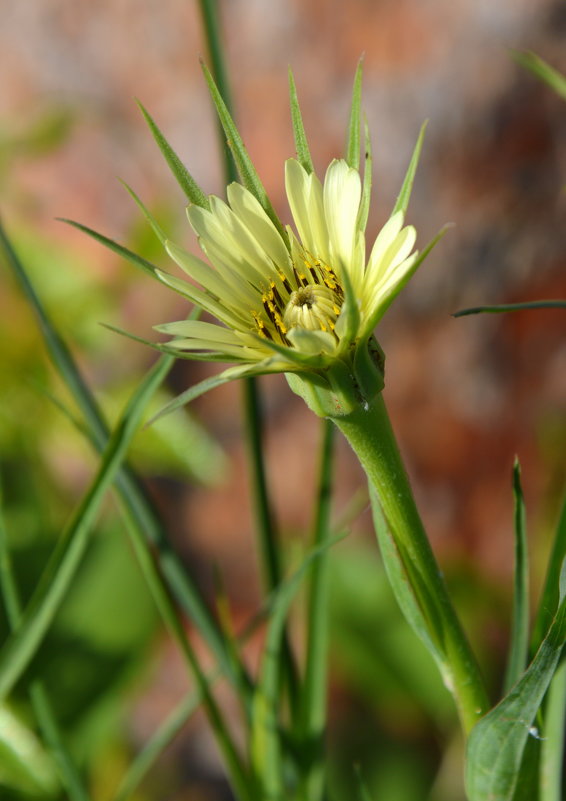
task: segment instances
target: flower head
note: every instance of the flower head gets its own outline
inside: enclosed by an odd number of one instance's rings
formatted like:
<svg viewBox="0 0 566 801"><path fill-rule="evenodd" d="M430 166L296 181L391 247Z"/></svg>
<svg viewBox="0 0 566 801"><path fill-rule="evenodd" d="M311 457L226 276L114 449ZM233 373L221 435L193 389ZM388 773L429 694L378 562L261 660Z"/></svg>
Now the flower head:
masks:
<svg viewBox="0 0 566 801"><path fill-rule="evenodd" d="M366 226L371 186L371 155L367 130L364 179L359 172L359 91L361 72L357 72L349 131L358 127L358 136L350 134L348 157L332 160L321 183L312 166L292 81L291 98L298 159L289 159L285 166L285 187L294 225L283 226L272 207L210 75L205 72L220 117L232 146L244 182L227 186L227 202L215 196L208 197L190 185L188 217L208 264L162 236L167 252L192 280L185 281L157 269L154 275L215 318L217 323L191 319L155 326L158 330L173 337L165 349L185 357L231 362L235 365L219 375L215 383L246 375L274 372L296 374L319 387L344 391L344 377L353 387L353 395L362 398L376 389L375 379L368 390L367 371L377 372L379 389L383 386L382 365L373 332L386 309L429 250L414 251L416 232L412 226L404 226L404 218L423 136L422 130L399 198L390 218L382 227L366 257ZM144 112L160 145L179 178L179 168L169 157L171 150L149 116ZM192 180L185 171L183 181Z"/></svg>

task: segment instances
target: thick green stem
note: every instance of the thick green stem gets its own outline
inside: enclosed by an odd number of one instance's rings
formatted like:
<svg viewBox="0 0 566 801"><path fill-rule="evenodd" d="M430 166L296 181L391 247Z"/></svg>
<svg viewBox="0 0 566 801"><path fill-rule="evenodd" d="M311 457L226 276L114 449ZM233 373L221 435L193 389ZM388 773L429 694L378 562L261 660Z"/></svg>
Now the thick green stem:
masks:
<svg viewBox="0 0 566 801"><path fill-rule="evenodd" d="M359 459L377 496L390 538L391 550L385 561L391 568L391 557L395 560L394 570L397 580L392 583L404 612L406 608L407 592L411 593L414 614L407 615L419 635L435 656L440 665L445 683L454 696L463 729L467 733L488 708L486 693L477 663L451 602L441 573L434 556L415 503L382 397L378 396L367 408L360 406L349 414L333 419L349 442Z"/></svg>

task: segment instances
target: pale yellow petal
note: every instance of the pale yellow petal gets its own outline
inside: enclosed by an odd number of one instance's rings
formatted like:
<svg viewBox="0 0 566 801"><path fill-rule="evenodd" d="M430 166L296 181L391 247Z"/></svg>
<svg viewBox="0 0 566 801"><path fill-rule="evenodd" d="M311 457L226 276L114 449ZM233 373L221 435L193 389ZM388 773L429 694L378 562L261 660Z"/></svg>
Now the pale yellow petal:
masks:
<svg viewBox="0 0 566 801"><path fill-rule="evenodd" d="M324 200L324 209L331 248L332 267L340 269L348 269L351 263L356 236L356 225L361 196L361 181L358 171L352 168L343 160L334 160L328 168L325 178L323 194Z"/></svg>

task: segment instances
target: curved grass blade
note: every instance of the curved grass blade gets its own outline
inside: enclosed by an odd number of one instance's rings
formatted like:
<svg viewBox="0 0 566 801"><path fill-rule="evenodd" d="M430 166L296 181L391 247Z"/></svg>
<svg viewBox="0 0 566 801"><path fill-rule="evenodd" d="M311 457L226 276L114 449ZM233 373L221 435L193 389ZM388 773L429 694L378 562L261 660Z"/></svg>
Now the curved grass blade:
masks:
<svg viewBox="0 0 566 801"><path fill-rule="evenodd" d="M451 315L456 318L469 315L481 313L503 313L524 310L532 310L554 308L559 308L566 309L566 300L543 300L539 301L535 301L509 304L477 306L457 311Z"/></svg>
<svg viewBox="0 0 566 801"><path fill-rule="evenodd" d="M184 698L162 723L139 753L132 761L113 796L111 801L128 801L139 784L168 745L173 741L187 721L198 708L201 702L201 698L199 692L190 692ZM215 679L208 678L209 682Z"/></svg>
<svg viewBox="0 0 566 801"><path fill-rule="evenodd" d="M200 699L227 767L236 796L242 801L253 801L247 772L239 755L220 708L211 692L208 679L205 675L179 615L168 592L167 588L141 532L135 525L129 525L130 539L144 577L163 620L170 633L177 643L184 659L194 679ZM235 658L232 664L237 664Z"/></svg>
<svg viewBox="0 0 566 801"><path fill-rule="evenodd" d="M210 72L203 62L202 67L212 99L232 152L243 184L256 198L278 230L285 242L288 242L288 236L269 199L266 191L256 171L234 122Z"/></svg>
<svg viewBox="0 0 566 801"><path fill-rule="evenodd" d="M558 606L560 592L559 588L561 571L566 555L566 492L563 499L555 535L549 559L545 581L539 604L534 626L531 648L532 652L537 650L551 625L553 616Z"/></svg>
<svg viewBox="0 0 566 801"><path fill-rule="evenodd" d="M515 459L513 470L515 554L513 617L508 663L506 669L504 683L504 695L510 690L524 672L528 661L529 641L529 590L528 586L529 576L525 507L521 481L521 474L519 460Z"/></svg>
<svg viewBox="0 0 566 801"><path fill-rule="evenodd" d="M297 160L301 164L308 174L314 172L314 167L311 156L305 131L294 78L290 67L288 73L291 116Z"/></svg>
<svg viewBox="0 0 566 801"><path fill-rule="evenodd" d="M286 801L282 769L280 734L279 729L279 696L281 661L280 657L287 613L294 597L313 560L319 557L328 549L345 537L341 535L326 542L321 546L310 552L296 571L277 588L273 600L268 628L252 710L251 756L253 768L260 787L262 801Z"/></svg>
<svg viewBox="0 0 566 801"><path fill-rule="evenodd" d="M425 121L421 127L408 169L403 182L401 190L391 214L391 217L400 210L405 214L407 210L409 203L415 176L422 148L425 133L428 121Z"/></svg>
<svg viewBox="0 0 566 801"><path fill-rule="evenodd" d="M467 748L466 787L470 801L513 801L514 795L521 782L521 769L529 738L537 735L533 723L555 672L566 640L566 598L563 597L555 618L533 661L521 679L504 699L477 723L470 735Z"/></svg>
<svg viewBox="0 0 566 801"><path fill-rule="evenodd" d="M235 675L231 670L222 635L199 590L170 544L160 521L133 472L127 465L123 465L116 477L116 485L123 508L155 548L158 561L178 602L201 633L232 683L244 696L249 697L250 684L243 669ZM68 348L56 329L39 300L23 266L0 224L0 244L8 264L14 273L24 294L35 314L50 358L80 409L97 451L101 453L107 445L109 433L105 420L91 391L81 374ZM107 247L153 276L156 267L131 251L89 228L73 221L66 222L88 234ZM173 365L174 356L164 356L164 370Z"/></svg>
<svg viewBox="0 0 566 801"><path fill-rule="evenodd" d="M360 118L361 94L363 57L359 60L355 75L353 87L351 108L349 121L346 151L346 160L349 166L357 170L359 169L360 157Z"/></svg>
<svg viewBox="0 0 566 801"><path fill-rule="evenodd" d="M8 639L0 652L0 699L4 699L21 676L44 637L65 595L83 556L94 521L105 493L111 485L126 455L127 449L140 424L144 409L149 398L161 383L173 364L167 359L158 362L146 376L128 404L108 442L99 470L67 528L57 544L37 587L23 614L17 629Z"/></svg>
<svg viewBox="0 0 566 801"><path fill-rule="evenodd" d="M552 67L546 62L534 53L530 51L523 52L517 51L512 51L512 55L516 61L545 83L564 99L566 100L566 77Z"/></svg>
<svg viewBox="0 0 566 801"><path fill-rule="evenodd" d="M70 801L89 801L88 793L77 768L65 744L48 696L41 681L34 681L30 688L30 697L34 713L54 761L57 766L61 780L69 795ZM12 567L2 509L0 491L0 588L4 602L8 622L11 632L19 625L21 614L21 603ZM25 762L38 779L41 774L41 765L37 765L28 754Z"/></svg>
<svg viewBox="0 0 566 801"><path fill-rule="evenodd" d="M186 168L176 153L166 139L152 117L140 101L136 101L139 108L158 146L178 184L190 202L207 209L209 208L209 202L206 195Z"/></svg>
<svg viewBox="0 0 566 801"><path fill-rule="evenodd" d="M323 552L312 565L310 573L307 619L307 636L304 685L302 702L301 751L310 758L305 760L308 767L305 779L305 796L314 801L322 798L324 787L323 737L326 717L329 575L328 570L328 552ZM322 423L322 440L314 533L314 547L324 546L330 535L330 515L332 484L333 447L335 430L334 423L325 419Z"/></svg>

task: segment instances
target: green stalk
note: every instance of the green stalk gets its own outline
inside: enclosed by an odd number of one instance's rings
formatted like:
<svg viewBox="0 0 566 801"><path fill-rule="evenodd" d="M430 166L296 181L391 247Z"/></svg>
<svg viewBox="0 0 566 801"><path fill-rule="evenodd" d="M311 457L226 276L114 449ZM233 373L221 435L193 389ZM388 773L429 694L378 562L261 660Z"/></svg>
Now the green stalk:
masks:
<svg viewBox="0 0 566 801"><path fill-rule="evenodd" d="M328 551L324 551L313 564L311 570L307 617L307 634L306 662L303 697L301 706L302 716L302 737L309 752L308 766L304 786L304 798L308 801L315 801L322 797L324 786L323 738L326 716L329 577ZM334 426L326 419L323 423L323 437L321 451L314 537L314 549L322 546L328 541L330 534L330 519Z"/></svg>
<svg viewBox="0 0 566 801"><path fill-rule="evenodd" d="M390 539L389 543L383 535L384 527L376 526L384 552L384 560L398 600L418 633L436 657L446 686L454 696L463 729L467 734L488 708L488 701L478 665L451 602L441 573L434 556L416 506L381 394L366 408L360 406L348 415L333 419L357 455L367 475L370 485L377 497L381 510L376 510L377 519L382 512ZM412 593L409 611L408 593Z"/></svg>
<svg viewBox="0 0 566 801"><path fill-rule="evenodd" d="M268 592L273 591L281 581L280 552L267 485L265 467L262 449L261 399L256 379L248 378L243 381L243 400L245 424L247 433L248 449L253 488L259 545L265 586ZM219 94L229 113L233 117L233 107L220 30L217 0L199 0L200 10L214 80ZM289 691L291 706L295 710L298 701L297 672L291 648L286 634L283 645L284 673ZM218 131L224 157L224 168L226 184L239 178L232 152L227 145L225 133L219 117Z"/></svg>
<svg viewBox="0 0 566 801"><path fill-rule="evenodd" d="M540 769L540 801L560 801L564 798L562 789L563 756L566 737L565 727L566 711L566 662L563 662L557 670L552 680L547 696L545 707L545 713L544 735L541 742Z"/></svg>
<svg viewBox="0 0 566 801"><path fill-rule="evenodd" d="M223 54L218 11L216 0L199 0L201 15L211 66L212 73L221 96L230 112L232 108L232 101L228 77ZM237 172L232 153L226 141L221 124L218 120L218 129L224 160L224 167L226 184L238 179Z"/></svg>

